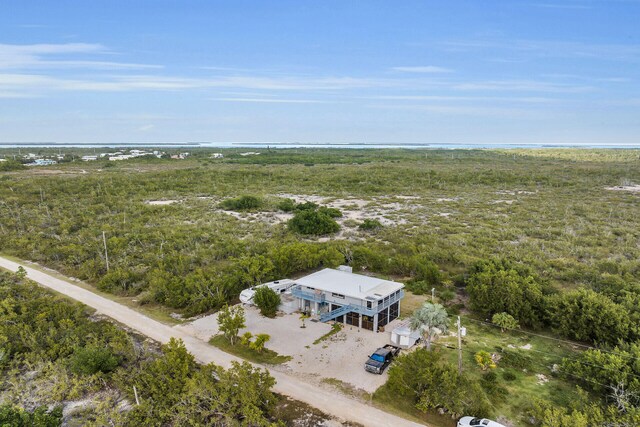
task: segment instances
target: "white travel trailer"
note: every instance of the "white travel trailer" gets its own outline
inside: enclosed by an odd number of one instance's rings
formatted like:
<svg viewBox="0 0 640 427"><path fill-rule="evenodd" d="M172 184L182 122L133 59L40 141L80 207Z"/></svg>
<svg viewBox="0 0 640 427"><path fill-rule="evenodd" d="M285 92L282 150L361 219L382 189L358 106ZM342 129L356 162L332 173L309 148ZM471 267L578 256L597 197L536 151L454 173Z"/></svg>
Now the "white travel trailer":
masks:
<svg viewBox="0 0 640 427"><path fill-rule="evenodd" d="M254 305L253 299L255 292L257 288L265 286L273 290L279 294L283 294L291 288L295 284L292 280L288 279L284 279L275 281L262 284L243 290L240 294L239 298L242 303L247 304Z"/></svg>

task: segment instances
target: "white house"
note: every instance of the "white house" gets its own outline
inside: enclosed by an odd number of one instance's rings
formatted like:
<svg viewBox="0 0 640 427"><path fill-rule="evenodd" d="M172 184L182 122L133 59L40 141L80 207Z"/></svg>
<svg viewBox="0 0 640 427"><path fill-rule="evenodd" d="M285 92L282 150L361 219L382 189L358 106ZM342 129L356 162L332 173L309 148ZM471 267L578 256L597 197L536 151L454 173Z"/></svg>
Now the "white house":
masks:
<svg viewBox="0 0 640 427"><path fill-rule="evenodd" d="M33 163L30 163L26 165L29 166L46 166L53 165L57 164L57 161L49 159L35 159Z"/></svg>
<svg viewBox="0 0 640 427"><path fill-rule="evenodd" d="M293 281L295 285L290 288L291 295L297 299L299 309L310 313L314 316L318 316L320 321L324 322L332 320L370 330L377 331L399 316L401 300L404 296L404 284L396 282L352 273L350 267L341 267L337 269L327 268L312 274Z"/></svg>

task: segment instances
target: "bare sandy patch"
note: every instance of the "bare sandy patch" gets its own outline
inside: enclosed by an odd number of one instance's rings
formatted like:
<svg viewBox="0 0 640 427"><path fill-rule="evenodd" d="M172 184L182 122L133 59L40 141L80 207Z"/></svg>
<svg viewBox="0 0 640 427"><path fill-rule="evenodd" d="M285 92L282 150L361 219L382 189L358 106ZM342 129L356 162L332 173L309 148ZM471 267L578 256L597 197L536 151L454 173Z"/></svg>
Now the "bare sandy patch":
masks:
<svg viewBox="0 0 640 427"><path fill-rule="evenodd" d="M510 196L519 195L532 195L537 193L535 192L524 190L500 190L495 192L495 194L502 195L512 195Z"/></svg>
<svg viewBox="0 0 640 427"><path fill-rule="evenodd" d="M615 191L622 191L636 193L640 193L640 185L625 185L623 186L605 187L606 190Z"/></svg>
<svg viewBox="0 0 640 427"><path fill-rule="evenodd" d="M146 202L149 205L169 205L181 202L178 200L151 200Z"/></svg>

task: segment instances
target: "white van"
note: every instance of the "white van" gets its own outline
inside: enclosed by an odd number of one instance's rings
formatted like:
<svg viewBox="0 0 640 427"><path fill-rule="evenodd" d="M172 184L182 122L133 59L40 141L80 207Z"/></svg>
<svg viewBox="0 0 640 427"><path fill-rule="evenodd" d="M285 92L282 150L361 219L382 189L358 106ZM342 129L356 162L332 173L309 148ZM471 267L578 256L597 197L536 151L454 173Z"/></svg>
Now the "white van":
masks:
<svg viewBox="0 0 640 427"><path fill-rule="evenodd" d="M505 427L504 425L488 419L472 417L471 416L467 416L460 419L457 424L457 427Z"/></svg>

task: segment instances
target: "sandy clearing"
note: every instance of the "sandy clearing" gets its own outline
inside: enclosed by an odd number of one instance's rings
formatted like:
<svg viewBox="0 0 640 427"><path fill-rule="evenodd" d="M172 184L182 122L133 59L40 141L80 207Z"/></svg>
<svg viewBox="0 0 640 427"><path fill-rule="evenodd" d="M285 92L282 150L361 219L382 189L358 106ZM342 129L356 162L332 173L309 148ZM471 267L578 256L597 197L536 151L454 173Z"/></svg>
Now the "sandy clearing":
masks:
<svg viewBox="0 0 640 427"><path fill-rule="evenodd" d="M180 202L179 200L152 200L145 202L149 205L169 205Z"/></svg>
<svg viewBox="0 0 640 427"><path fill-rule="evenodd" d="M640 185L625 185L623 186L605 187L606 190L615 191L623 191L635 193L640 193Z"/></svg>
<svg viewBox="0 0 640 427"><path fill-rule="evenodd" d="M372 393L386 381L388 374L374 375L364 372L363 365L370 353L377 348L390 343L390 332L376 333L347 325L340 332L317 344L313 342L331 330L331 325L307 320L305 329L300 328L301 324L298 314L280 315L272 319L261 316L257 307L245 305L246 326L239 334L249 331L253 334L264 333L271 335L266 347L282 355L292 356L292 360L274 369L286 371L305 378L309 376L317 380L323 378L336 378L357 388ZM207 340L218 332L217 315L210 315L178 327L202 339ZM389 332L400 321L394 321L386 328Z"/></svg>
<svg viewBox="0 0 640 427"><path fill-rule="evenodd" d="M177 327L173 327L154 320L132 309L79 287L68 281L60 279L30 267L24 263L17 263L0 256L0 267L14 272L21 266L26 270L28 278L42 285L67 296L93 308L99 313L103 314L161 343L167 343L171 337L182 339L188 349L199 363L213 363L228 368L234 360L238 363L241 359L223 352L200 339ZM306 403L324 412L345 420L357 422L367 426L420 426L418 424L390 414L346 396L336 398L336 394L328 391L308 381L300 380L285 373L271 370L271 374L276 380L275 391Z"/></svg>

